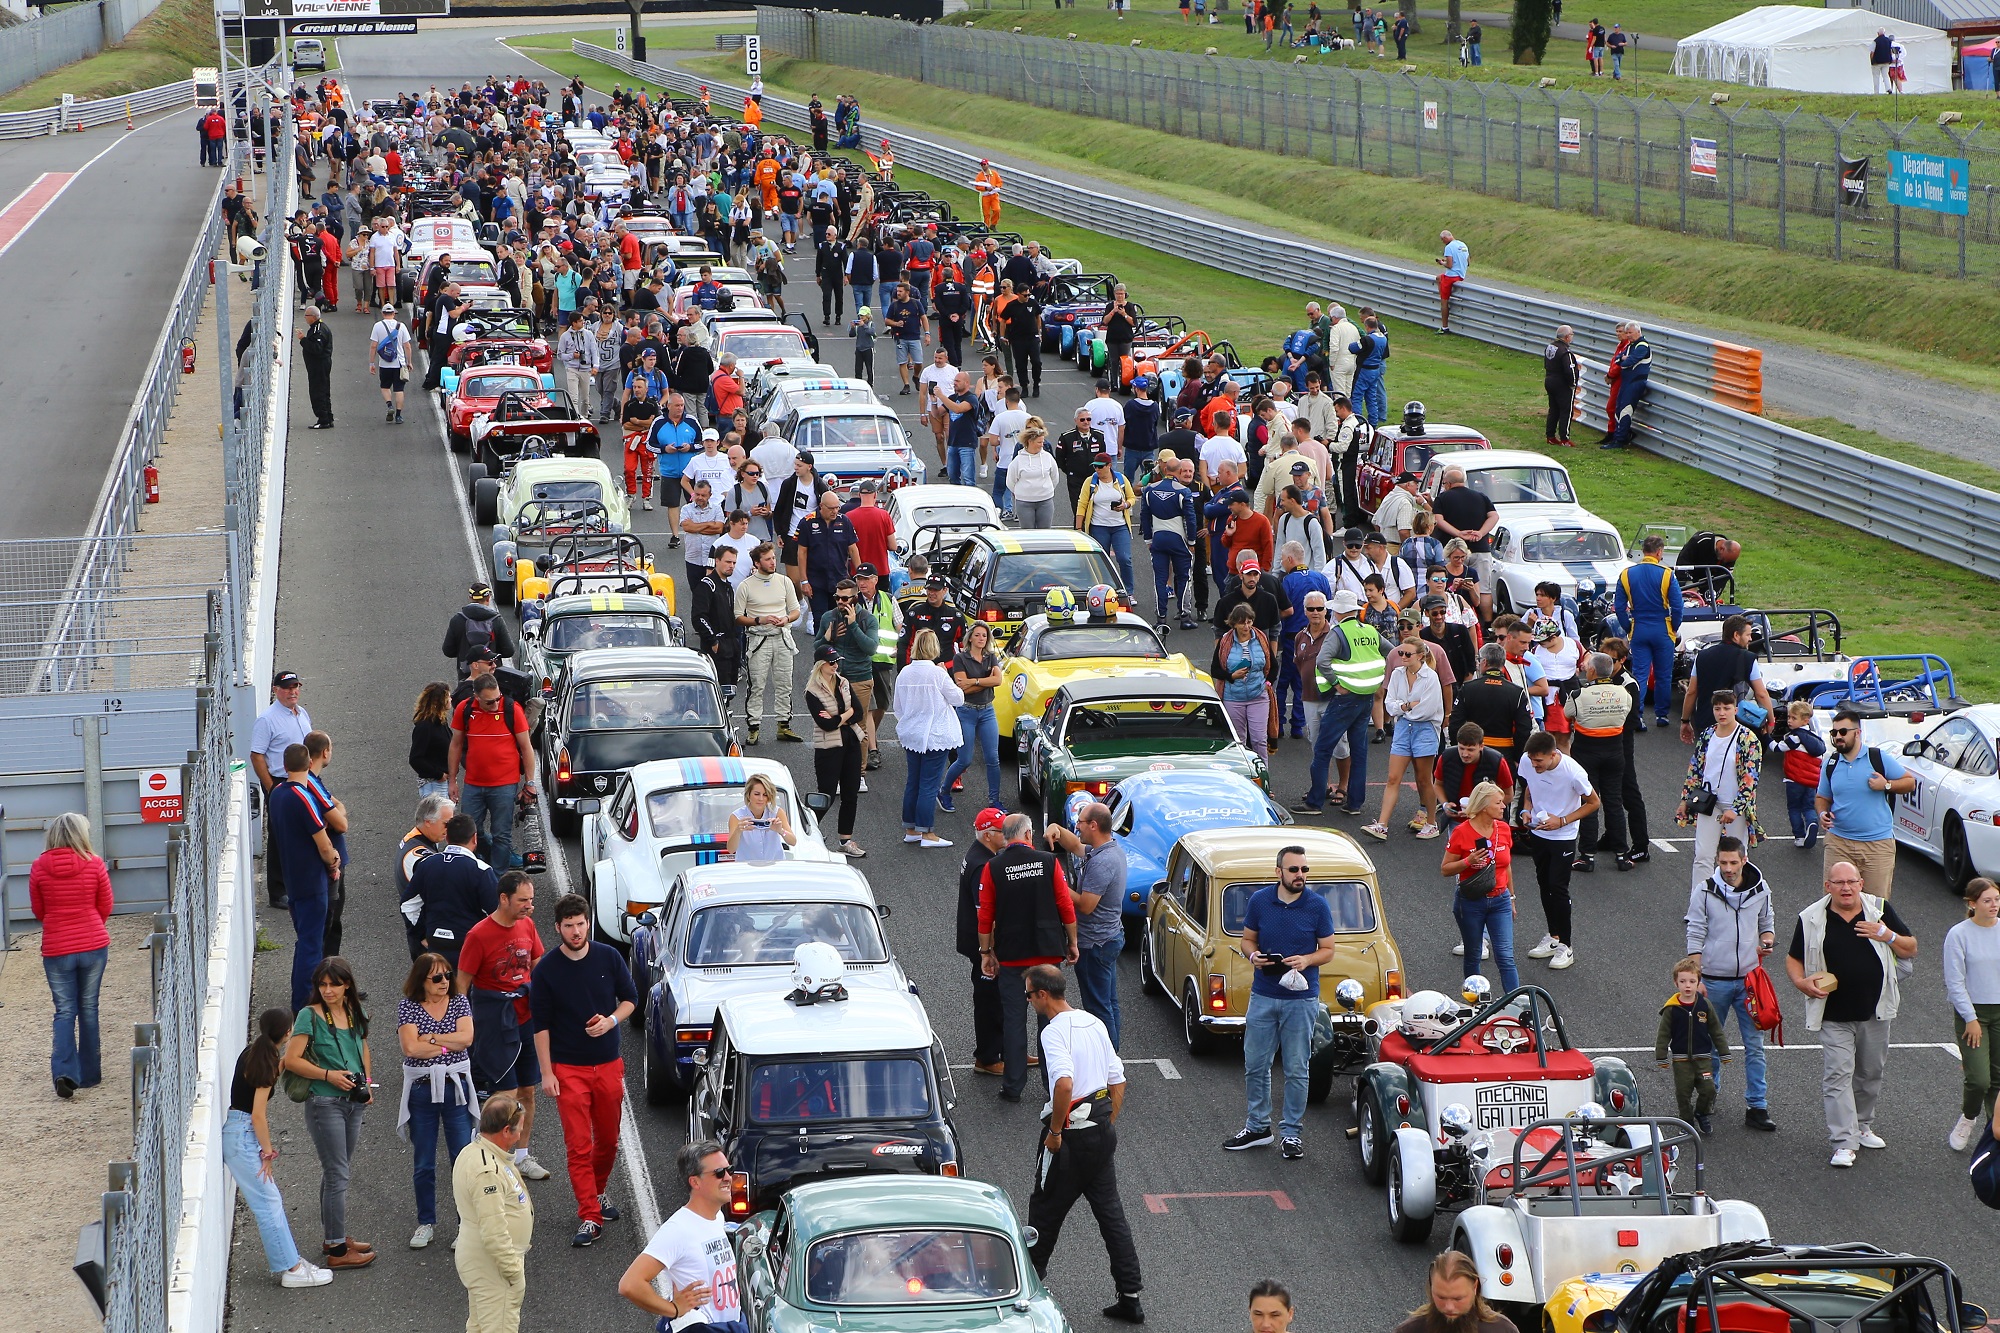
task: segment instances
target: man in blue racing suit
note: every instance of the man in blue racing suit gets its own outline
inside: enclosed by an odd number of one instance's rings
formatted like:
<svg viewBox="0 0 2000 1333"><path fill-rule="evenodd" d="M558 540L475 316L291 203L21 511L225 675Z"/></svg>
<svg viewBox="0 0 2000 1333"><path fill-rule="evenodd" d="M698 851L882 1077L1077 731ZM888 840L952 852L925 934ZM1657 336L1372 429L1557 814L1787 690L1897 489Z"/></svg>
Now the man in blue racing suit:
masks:
<svg viewBox="0 0 2000 1333"><path fill-rule="evenodd" d="M1634 430L1634 409L1648 392L1653 349L1645 340L1640 326L1634 321L1620 326L1621 344L1613 359L1613 365L1619 373L1616 398L1613 405L1613 432L1600 448L1620 450L1631 447Z"/></svg>
<svg viewBox="0 0 2000 1333"><path fill-rule="evenodd" d="M1362 408L1362 412L1371 428L1381 426L1386 418L1386 392L1383 380L1386 360L1389 354L1388 337L1375 316L1369 316L1359 341L1350 344L1348 350L1357 358L1350 396L1353 402Z"/></svg>
<svg viewBox="0 0 2000 1333"><path fill-rule="evenodd" d="M1673 571L1664 564L1664 537L1651 534L1642 540L1640 561L1621 572L1614 589L1614 608L1617 619L1629 629L1632 672L1639 686L1641 714L1650 688L1657 726L1669 725L1676 638L1684 617L1685 607L1683 592Z"/></svg>
<svg viewBox="0 0 2000 1333"><path fill-rule="evenodd" d="M1196 623L1187 606L1188 589L1199 532L1196 495L1173 475L1163 474L1146 486L1140 497L1141 537L1147 540L1151 553L1158 609L1157 624L1163 632L1167 626L1167 607L1170 591L1179 608L1181 629L1193 629Z"/></svg>

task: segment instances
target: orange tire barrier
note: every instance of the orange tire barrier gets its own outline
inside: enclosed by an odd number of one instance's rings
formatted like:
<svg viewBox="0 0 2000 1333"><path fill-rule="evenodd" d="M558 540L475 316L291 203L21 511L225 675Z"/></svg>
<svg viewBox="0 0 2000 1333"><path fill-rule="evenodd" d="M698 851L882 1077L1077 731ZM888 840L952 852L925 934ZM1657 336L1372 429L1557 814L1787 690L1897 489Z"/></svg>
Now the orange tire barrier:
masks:
<svg viewBox="0 0 2000 1333"><path fill-rule="evenodd" d="M1714 356L1711 386L1711 394L1714 400L1747 413L1761 416L1763 412L1762 385L1762 352L1758 349L1717 341L1714 345Z"/></svg>

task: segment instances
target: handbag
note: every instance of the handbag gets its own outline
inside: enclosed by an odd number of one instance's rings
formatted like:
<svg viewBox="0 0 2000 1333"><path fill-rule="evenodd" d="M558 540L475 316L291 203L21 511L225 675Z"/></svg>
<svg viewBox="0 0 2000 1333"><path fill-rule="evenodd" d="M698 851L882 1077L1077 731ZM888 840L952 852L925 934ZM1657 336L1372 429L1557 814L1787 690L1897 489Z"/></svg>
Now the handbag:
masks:
<svg viewBox="0 0 2000 1333"><path fill-rule="evenodd" d="M305 1103L312 1095L312 1080L287 1069L281 1076L281 1085L287 1097L294 1103ZM310 1016L310 1022L316 1030L321 1024L318 1014L308 1006L306 1011ZM313 1037L309 1037L307 1050L312 1049Z"/></svg>
<svg viewBox="0 0 2000 1333"><path fill-rule="evenodd" d="M1768 973L1760 962L1744 976L1744 1000L1756 1028L1760 1031L1771 1032L1777 1045L1784 1046L1783 1029L1783 1017L1776 989Z"/></svg>
<svg viewBox="0 0 2000 1333"><path fill-rule="evenodd" d="M1468 901L1477 901L1490 896L1497 887L1497 865L1490 863L1470 876L1459 879L1457 887L1458 896Z"/></svg>

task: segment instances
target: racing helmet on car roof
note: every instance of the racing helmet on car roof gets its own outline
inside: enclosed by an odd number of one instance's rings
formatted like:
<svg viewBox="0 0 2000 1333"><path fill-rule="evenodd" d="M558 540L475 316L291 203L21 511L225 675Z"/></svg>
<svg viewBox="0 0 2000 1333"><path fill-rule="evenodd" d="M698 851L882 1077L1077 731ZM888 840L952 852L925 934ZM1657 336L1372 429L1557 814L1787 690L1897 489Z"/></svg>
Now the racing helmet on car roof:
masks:
<svg viewBox="0 0 2000 1333"><path fill-rule="evenodd" d="M1110 584L1098 584L1090 588L1086 595L1085 603L1089 614L1094 617L1105 618L1115 617L1119 613L1118 593Z"/></svg>
<svg viewBox="0 0 2000 1333"><path fill-rule="evenodd" d="M1425 433L1426 407L1420 400L1409 400L1404 406L1401 429L1405 436L1417 436Z"/></svg>
<svg viewBox="0 0 2000 1333"><path fill-rule="evenodd" d="M1406 1038L1419 1041L1433 1041L1445 1036L1458 1021L1458 1007L1444 994L1430 989L1414 993L1403 1002L1399 1029Z"/></svg>
<svg viewBox="0 0 2000 1333"><path fill-rule="evenodd" d="M1074 592L1066 586L1059 586L1050 589L1047 594L1045 606L1048 619L1053 622L1065 622L1074 620L1077 608L1077 601Z"/></svg>

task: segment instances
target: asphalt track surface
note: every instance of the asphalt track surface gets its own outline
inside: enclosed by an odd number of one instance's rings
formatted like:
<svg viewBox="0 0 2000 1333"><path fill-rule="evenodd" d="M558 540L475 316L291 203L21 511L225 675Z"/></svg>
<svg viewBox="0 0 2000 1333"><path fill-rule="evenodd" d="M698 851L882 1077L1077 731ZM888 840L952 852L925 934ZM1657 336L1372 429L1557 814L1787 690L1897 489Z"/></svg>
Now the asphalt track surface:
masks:
<svg viewBox="0 0 2000 1333"><path fill-rule="evenodd" d="M460 461L446 452L435 411L413 392L403 427L385 426L358 315L336 316L335 430L291 436L277 664L305 675L304 705L337 742L329 782L349 805L354 825L345 946L381 1024L372 1045L382 1104L364 1127L349 1204L351 1234L378 1246L380 1260L318 1292L283 1292L266 1274L253 1225L239 1214L230 1302L234 1329L456 1327L465 1307L447 1245L456 1225L449 1201L440 1204L440 1240L423 1253L403 1248L415 1221L406 1148L395 1138L396 1045L389 1017L408 962L395 901L393 859L416 795L406 762L408 707L424 684L448 672L437 644L475 569ZM1120 1186L1145 1269L1149 1325L1188 1333L1239 1324L1248 1283L1272 1275L1292 1286L1304 1327L1386 1329L1418 1302L1427 1250L1389 1239L1381 1196L1360 1179L1343 1092L1306 1114L1307 1158L1285 1163L1272 1150L1228 1155L1217 1146L1243 1122L1241 1060L1187 1055L1173 1008L1140 992L1130 952L1119 977L1130 1088L1121 1129ZM1758 1203L1781 1240L1862 1240L1934 1254L1956 1265L1973 1299L1992 1298L1990 1223L1942 1138L1958 1112L1958 1066L1937 967L1938 940L1963 911L1934 869L1905 853L1894 898L1923 943L1902 1012L1878 1128L1891 1146L1843 1173L1828 1169L1815 1049L1775 1050L1770 1057L1773 1136L1742 1128L1740 1065L1730 1065L1707 1158L1709 1191ZM1669 1112L1672 1086L1646 1054L1680 954L1689 862L1685 843L1655 841L1653 862L1630 873L1576 876L1578 965L1562 974L1523 960L1523 977L1548 986L1581 1044L1629 1049L1649 1110ZM626 1214L588 1251L569 1247L573 1213L556 1116L541 1108L532 1147L555 1176L530 1188L539 1212L523 1328L642 1329L647 1323L615 1294L616 1278L643 1243L640 1202L670 1213L684 1198L669 1165L684 1136L685 1112L646 1107L626 1029L631 1128L611 1189ZM948 949L967 814L940 821L954 849L928 852L899 843L900 751L886 743L856 835L872 854L858 865L894 913L886 928L954 1062L971 1060L966 964ZM1398 836L1368 845L1414 985L1451 987L1459 975L1440 848ZM959 1069L957 1118L971 1174L1000 1183L1026 1208L1036 1107L999 1103L994 1082ZM1055 1294L1078 1329L1104 1327L1095 1311L1112 1297L1102 1248L1086 1211L1066 1228L1049 1277ZM302 1250L318 1249L318 1167L299 1115L282 1102L272 1116L283 1153L276 1166ZM1655 839L1675 838L1669 817L1688 753L1672 736L1649 731L1638 747ZM1755 857L1774 885L1783 943L1793 914L1817 893L1819 858L1776 838ZM253 1008L286 1003L291 929L283 914L262 911L262 933L283 947L258 959ZM1057 423L1089 394L1081 374L1052 365L1036 408ZM1305 746L1288 740L1274 755L1275 792L1288 800L1304 788ZM537 922L552 941L551 907L562 880L581 883L573 843L563 871L537 880ZM811 785L809 749L768 743L750 753L788 761L801 784ZM342 57L363 96L412 80L377 82L355 43ZM681 563L664 549L665 514L641 513L640 531L678 577ZM1788 1030L1795 1047L1808 1042L1800 997L1786 989ZM1519 899L1524 948L1543 924L1532 890ZM489 66L428 58L440 84ZM1760 806L1782 826L1783 797L1773 767ZM1173 631L1175 647L1205 656L1207 633ZM817 290L795 282L791 304L818 314ZM844 338L827 330L826 360L845 368ZM877 369L887 402L907 412L889 375ZM973 811L981 781L975 770L959 809ZM294 420L307 421L304 384L295 385ZM1354 832L1356 822L1332 816L1316 822Z"/></svg>
<svg viewBox="0 0 2000 1333"><path fill-rule="evenodd" d="M10 317L0 324L0 366L5 366L7 447L0 450L0 540L80 535L88 526L109 465L219 173L197 165L191 110L145 120L130 134L121 128L0 143L0 207L48 172L80 173L0 256L0 290L5 290Z"/></svg>

